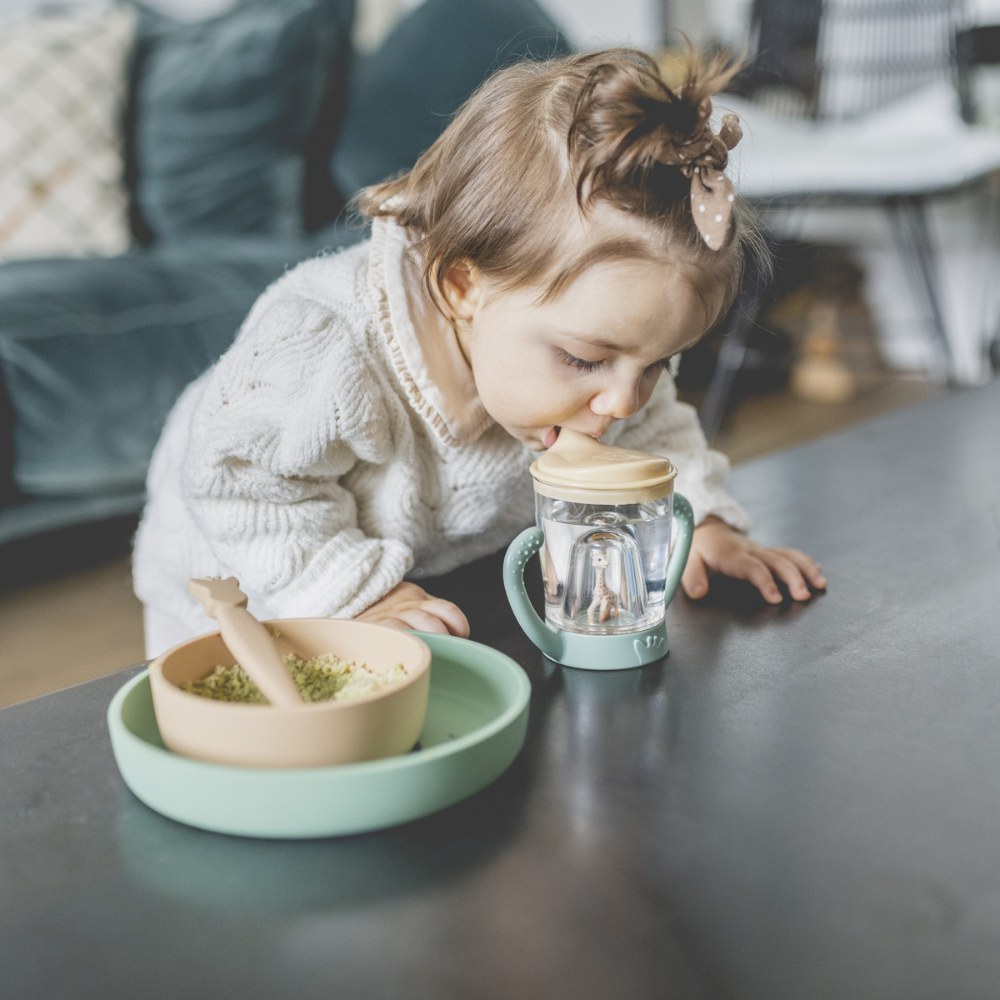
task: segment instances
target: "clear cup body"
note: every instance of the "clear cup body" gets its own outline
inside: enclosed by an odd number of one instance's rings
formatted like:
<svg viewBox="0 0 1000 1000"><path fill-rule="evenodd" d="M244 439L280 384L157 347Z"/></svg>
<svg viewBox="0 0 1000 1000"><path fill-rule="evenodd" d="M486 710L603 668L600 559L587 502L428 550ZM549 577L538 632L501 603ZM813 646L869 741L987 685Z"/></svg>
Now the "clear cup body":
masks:
<svg viewBox="0 0 1000 1000"><path fill-rule="evenodd" d="M634 504L593 504L554 499L535 492L536 522L546 536L540 554L544 584L546 620L558 629L593 634L606 634L641 631L660 623L665 613L664 586L672 526L672 494L660 499Z"/></svg>

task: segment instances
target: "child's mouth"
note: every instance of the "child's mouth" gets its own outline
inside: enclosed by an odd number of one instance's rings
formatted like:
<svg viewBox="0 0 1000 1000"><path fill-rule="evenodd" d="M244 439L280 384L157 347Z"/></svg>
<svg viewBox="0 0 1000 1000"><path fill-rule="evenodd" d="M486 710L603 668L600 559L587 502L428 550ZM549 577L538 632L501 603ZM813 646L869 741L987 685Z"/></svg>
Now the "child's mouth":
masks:
<svg viewBox="0 0 1000 1000"><path fill-rule="evenodd" d="M546 450L550 448L556 443L560 428L558 427L552 427L544 434L543 443Z"/></svg>

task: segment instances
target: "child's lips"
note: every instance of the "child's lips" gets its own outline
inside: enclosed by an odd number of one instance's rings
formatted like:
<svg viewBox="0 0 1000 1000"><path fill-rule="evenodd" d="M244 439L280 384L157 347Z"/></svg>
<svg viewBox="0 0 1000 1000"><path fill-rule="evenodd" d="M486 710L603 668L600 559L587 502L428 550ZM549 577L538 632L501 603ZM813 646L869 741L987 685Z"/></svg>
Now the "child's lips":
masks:
<svg viewBox="0 0 1000 1000"><path fill-rule="evenodd" d="M561 427L557 425L550 428L546 431L542 437L542 443L545 449L551 448L555 443L560 433ZM610 427L610 425L599 431L579 431L597 440L600 440Z"/></svg>

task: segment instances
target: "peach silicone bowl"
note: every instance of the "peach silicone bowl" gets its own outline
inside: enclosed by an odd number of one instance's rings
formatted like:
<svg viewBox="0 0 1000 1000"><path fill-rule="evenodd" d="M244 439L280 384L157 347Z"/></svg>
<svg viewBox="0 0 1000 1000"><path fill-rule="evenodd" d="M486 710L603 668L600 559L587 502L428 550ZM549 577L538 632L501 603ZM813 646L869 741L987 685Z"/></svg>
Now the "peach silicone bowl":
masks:
<svg viewBox="0 0 1000 1000"><path fill-rule="evenodd" d="M232 665L235 661L217 632L195 638L162 654L150 664L149 674L154 710L161 735L168 750L198 760L246 767L297 768L345 764L408 753L416 743L423 726L428 701L431 653L427 644L411 632L349 620L331 619L286 619L264 623L279 634L276 644L280 653L293 652L305 659L331 653L347 661L365 663L371 670L382 671L401 663L408 676L401 682L375 694L357 700L308 703L289 708L222 702L183 691L180 685L207 675L218 665Z"/></svg>

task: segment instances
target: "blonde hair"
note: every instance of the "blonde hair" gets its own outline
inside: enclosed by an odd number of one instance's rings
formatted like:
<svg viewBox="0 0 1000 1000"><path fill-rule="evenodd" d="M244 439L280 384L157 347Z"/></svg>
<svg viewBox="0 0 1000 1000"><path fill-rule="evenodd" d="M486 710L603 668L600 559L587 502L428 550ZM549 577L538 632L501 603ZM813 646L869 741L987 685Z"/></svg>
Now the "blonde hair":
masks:
<svg viewBox="0 0 1000 1000"><path fill-rule="evenodd" d="M363 190L356 201L361 212L371 217L391 217L414 234L423 259L425 281L436 303L449 267L465 260L506 290L541 284L540 300L550 300L587 267L607 259L639 259L668 262L682 268L705 304L711 326L722 316L737 293L747 249L760 245L738 202L725 244L717 250L709 249L692 221L689 173L675 162L696 157L711 140L726 154L706 125L712 97L740 68L726 55L709 59L689 51L680 86L670 89L653 59L638 50L617 48L541 62L521 62L495 73L473 94L442 134L406 175ZM574 208L585 215L603 201L639 224L634 231L599 240L573 254L567 252L567 235Z"/></svg>

